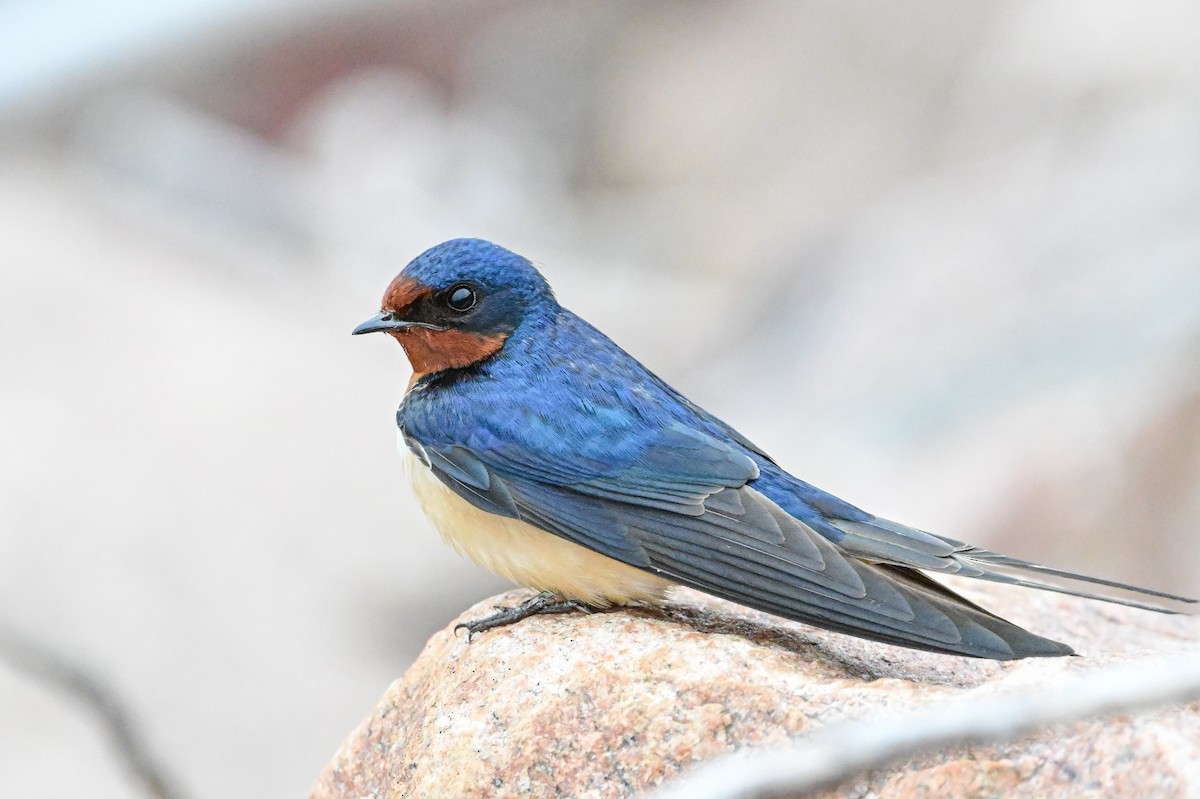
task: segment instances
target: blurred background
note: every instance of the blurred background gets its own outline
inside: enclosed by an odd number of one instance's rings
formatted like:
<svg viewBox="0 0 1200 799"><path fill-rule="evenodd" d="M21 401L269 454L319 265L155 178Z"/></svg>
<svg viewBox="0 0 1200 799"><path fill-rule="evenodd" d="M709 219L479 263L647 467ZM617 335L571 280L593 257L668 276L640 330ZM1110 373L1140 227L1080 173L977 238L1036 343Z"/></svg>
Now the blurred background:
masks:
<svg viewBox="0 0 1200 799"><path fill-rule="evenodd" d="M8 0L0 3L0 359L0 623L81 666L124 699L143 736L190 797L302 797L326 761L430 635L471 603L505 586L452 555L417 511L396 459L393 412L410 374L400 349L387 339L351 339L349 329L375 311L386 282L419 251L452 236L490 237L540 263L562 299L696 401L728 420L800 476L881 515L1046 563L1197 595L1200 577L1200 5L1053 0L1039 3L729 2L376 2ZM87 707L11 659L0 663L0 796L142 796Z"/></svg>

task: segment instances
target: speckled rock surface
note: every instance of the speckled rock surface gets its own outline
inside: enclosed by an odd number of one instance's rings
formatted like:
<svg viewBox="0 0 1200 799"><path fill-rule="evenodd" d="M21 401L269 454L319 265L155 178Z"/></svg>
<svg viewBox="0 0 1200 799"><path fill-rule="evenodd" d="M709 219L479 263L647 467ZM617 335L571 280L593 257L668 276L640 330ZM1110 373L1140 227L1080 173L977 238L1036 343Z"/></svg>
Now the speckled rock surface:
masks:
<svg viewBox="0 0 1200 799"><path fill-rule="evenodd" d="M925 654L819 631L683 590L668 608L535 618L467 640L449 627L434 635L413 667L390 687L371 715L352 733L317 782L312 799L423 797L574 797L600 799L640 795L702 761L742 748L787 743L833 721L893 714L969 694L1044 691L1083 672L1200 649L1200 618L1163 616L1062 597L988 587L969 590L972 597L1022 623L1073 644L1084 657L999 663ZM877 797L1200 796L1200 703L1138 715L1073 724L1012 744L924 756L852 782L831 796ZM490 601L463 613L462 620L487 614ZM512 602L526 595L515 591L493 601Z"/></svg>

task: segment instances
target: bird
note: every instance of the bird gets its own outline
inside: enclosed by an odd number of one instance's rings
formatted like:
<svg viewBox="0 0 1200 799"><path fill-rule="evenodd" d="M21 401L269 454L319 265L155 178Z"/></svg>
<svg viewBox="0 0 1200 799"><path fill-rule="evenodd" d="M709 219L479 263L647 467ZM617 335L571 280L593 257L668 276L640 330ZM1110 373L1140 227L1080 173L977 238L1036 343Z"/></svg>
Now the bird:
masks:
<svg viewBox="0 0 1200 799"><path fill-rule="evenodd" d="M464 237L435 245L411 261L387 286L378 313L354 328L353 335L384 332L402 344L413 371L395 418L406 469L421 507L445 541L477 564L538 594L525 601L460 625L471 636L538 614L664 603L672 586L685 586L776 616L866 639L937 653L999 660L1074 655L1072 647L1025 630L962 596L929 575L956 575L1102 600L1167 613L1181 612L1156 601L1115 596L1111 588L1184 604L1194 599L1031 563L875 516L790 474L758 445L678 392L592 325L560 304L546 279L529 260L492 242ZM1082 583L1086 589L1045 580L1047 576Z"/></svg>

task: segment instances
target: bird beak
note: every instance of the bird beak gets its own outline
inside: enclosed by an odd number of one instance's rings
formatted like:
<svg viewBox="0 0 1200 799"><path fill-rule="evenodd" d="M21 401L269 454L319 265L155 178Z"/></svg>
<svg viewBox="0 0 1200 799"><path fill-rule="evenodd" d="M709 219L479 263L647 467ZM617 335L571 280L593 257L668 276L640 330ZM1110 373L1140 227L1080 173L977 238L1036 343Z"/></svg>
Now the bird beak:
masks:
<svg viewBox="0 0 1200 799"><path fill-rule="evenodd" d="M376 332L388 332L403 329L409 326L408 322L396 318L393 313L384 311L363 322L353 329L352 335L357 335Z"/></svg>
<svg viewBox="0 0 1200 799"><path fill-rule="evenodd" d="M376 332L393 332L415 328L425 328L441 332L447 328L428 323L402 319L397 317L395 313L387 311L382 311L364 322L353 329L351 335L357 335Z"/></svg>

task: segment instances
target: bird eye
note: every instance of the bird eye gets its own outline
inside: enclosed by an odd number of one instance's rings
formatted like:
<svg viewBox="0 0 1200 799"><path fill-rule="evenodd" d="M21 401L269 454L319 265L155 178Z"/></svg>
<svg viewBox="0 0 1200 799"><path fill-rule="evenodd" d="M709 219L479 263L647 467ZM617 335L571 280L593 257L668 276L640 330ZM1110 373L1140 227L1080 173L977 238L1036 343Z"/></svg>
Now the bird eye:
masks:
<svg viewBox="0 0 1200 799"><path fill-rule="evenodd" d="M477 303L477 295L474 289L467 285L459 285L450 289L445 296L445 302L448 307L457 312L465 312L473 308Z"/></svg>

